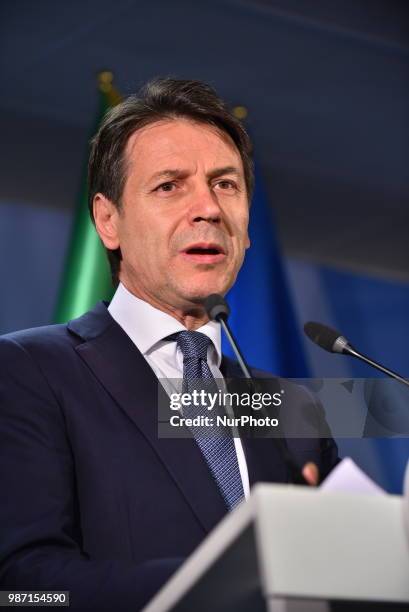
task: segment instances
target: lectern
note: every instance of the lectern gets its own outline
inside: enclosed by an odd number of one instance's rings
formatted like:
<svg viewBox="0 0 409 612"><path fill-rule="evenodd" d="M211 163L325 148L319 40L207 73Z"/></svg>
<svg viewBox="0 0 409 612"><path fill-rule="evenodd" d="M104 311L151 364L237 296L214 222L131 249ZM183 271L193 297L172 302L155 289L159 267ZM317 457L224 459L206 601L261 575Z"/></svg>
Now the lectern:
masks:
<svg viewBox="0 0 409 612"><path fill-rule="evenodd" d="M283 485L257 484L250 497L224 519L145 608L145 612L325 612L332 610L370 610L378 611L409 610L409 537L406 529L409 509L409 485L405 498L386 494L378 496L340 492L327 492L312 488Z"/></svg>

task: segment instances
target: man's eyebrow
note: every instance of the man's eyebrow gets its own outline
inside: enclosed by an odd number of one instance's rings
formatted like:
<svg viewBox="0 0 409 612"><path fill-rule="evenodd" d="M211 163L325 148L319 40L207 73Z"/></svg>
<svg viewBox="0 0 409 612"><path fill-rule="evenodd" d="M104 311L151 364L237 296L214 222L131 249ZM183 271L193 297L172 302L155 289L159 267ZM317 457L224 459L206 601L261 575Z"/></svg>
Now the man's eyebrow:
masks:
<svg viewBox="0 0 409 612"><path fill-rule="evenodd" d="M187 176L188 172L187 170L179 169L165 169L155 173L150 177L149 181L155 181L161 179L168 178L166 179L177 178L182 178L186 176Z"/></svg>
<svg viewBox="0 0 409 612"><path fill-rule="evenodd" d="M188 170L180 169L166 169L159 171L155 173L150 177L149 182L150 182L162 179L185 178L189 174ZM232 166L226 166L224 167L216 168L207 173L207 178L210 180L224 175L231 174L241 177L242 173L238 167Z"/></svg>
<svg viewBox="0 0 409 612"><path fill-rule="evenodd" d="M212 179L217 178L224 175L231 174L236 175L234 176L241 177L242 173L239 168L238 168L234 166L224 166L226 167L222 167L214 169L208 173L207 174L208 179Z"/></svg>

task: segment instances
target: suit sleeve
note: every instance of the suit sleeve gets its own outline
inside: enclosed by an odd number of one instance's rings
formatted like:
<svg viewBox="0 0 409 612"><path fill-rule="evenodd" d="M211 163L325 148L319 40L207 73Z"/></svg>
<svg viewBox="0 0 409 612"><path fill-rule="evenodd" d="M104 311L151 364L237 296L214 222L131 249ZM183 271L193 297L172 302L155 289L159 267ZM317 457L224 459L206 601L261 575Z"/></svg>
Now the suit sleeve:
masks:
<svg viewBox="0 0 409 612"><path fill-rule="evenodd" d="M341 460L338 453L338 447L332 435L332 433L327 421L324 408L317 396L306 390L311 399L315 414L314 420L316 421L315 427L319 443L320 453L320 459L318 465L320 476L321 483Z"/></svg>
<svg viewBox="0 0 409 612"><path fill-rule="evenodd" d="M291 387L292 393L292 400L287 403L285 410L281 413L283 426L286 438L286 444L293 455L300 468L311 461L317 464L321 482L341 460L338 455L338 448L327 421L324 408L318 397L304 385L294 385Z"/></svg>
<svg viewBox="0 0 409 612"><path fill-rule="evenodd" d="M80 514L76 499L74 462L66 432L63 413L59 404L37 364L23 346L13 339L3 338L0 342L0 489L1 493L0 514L0 589L49 590L70 590L70 608L74 610L111 610L127 612L140 609L180 565L183 559L160 559L140 565L135 565L115 560L91 560L81 550Z"/></svg>

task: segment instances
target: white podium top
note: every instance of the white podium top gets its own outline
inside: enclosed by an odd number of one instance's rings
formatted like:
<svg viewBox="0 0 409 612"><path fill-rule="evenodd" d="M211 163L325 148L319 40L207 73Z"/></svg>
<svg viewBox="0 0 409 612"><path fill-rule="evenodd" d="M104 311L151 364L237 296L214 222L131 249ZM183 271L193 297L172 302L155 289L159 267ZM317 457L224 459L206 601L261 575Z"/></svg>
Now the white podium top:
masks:
<svg viewBox="0 0 409 612"><path fill-rule="evenodd" d="M403 516L404 504L409 504L409 483L406 500L400 496L359 494L342 492L328 492L313 488L284 485L258 484L252 490L252 495L221 522L146 607L144 612L163 612L174 608L178 610L191 609L182 602L196 592L202 597L210 590L219 589L212 594L213 599L238 591L242 600L246 589L258 589L264 599L350 600L359 601L409 602L409 538L406 538ZM221 609L213 606L212 610Z"/></svg>

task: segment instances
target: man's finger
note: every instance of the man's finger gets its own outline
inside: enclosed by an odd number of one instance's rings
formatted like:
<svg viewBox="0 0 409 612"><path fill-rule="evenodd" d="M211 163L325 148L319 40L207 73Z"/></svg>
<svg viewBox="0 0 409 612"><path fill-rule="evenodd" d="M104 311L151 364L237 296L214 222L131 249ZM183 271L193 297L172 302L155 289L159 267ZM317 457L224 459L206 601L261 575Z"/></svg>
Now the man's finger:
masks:
<svg viewBox="0 0 409 612"><path fill-rule="evenodd" d="M315 463L311 462L310 462L303 466L302 473L309 485L313 486L317 486L319 481L319 472L318 468Z"/></svg>

